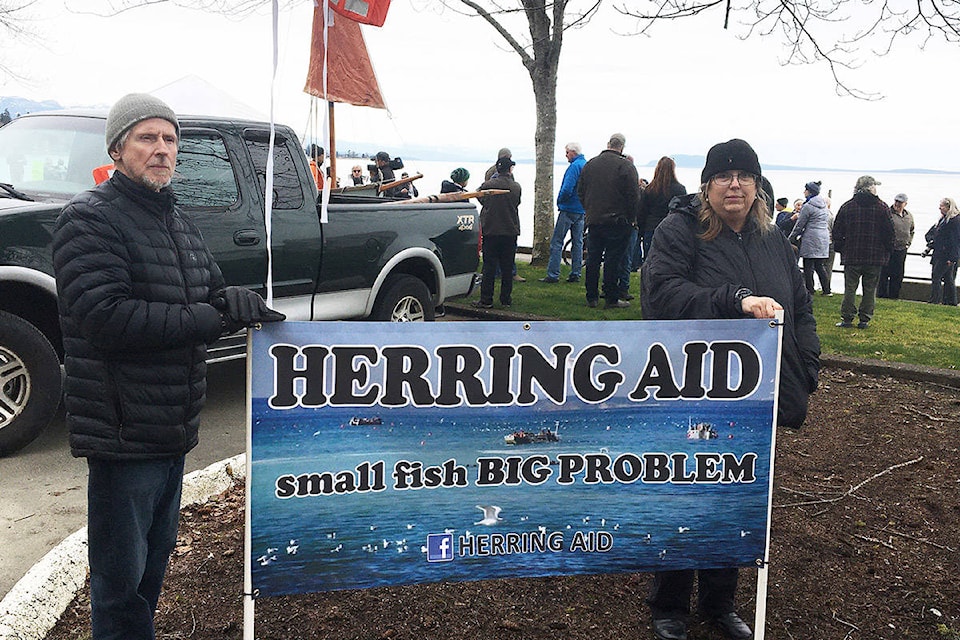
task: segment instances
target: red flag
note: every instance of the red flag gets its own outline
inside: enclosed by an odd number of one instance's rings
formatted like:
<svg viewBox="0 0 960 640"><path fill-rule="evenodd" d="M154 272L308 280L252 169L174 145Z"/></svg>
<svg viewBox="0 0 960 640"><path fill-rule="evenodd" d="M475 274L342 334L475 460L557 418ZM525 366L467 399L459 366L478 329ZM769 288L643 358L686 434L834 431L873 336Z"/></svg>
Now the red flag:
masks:
<svg viewBox="0 0 960 640"><path fill-rule="evenodd" d="M324 93L323 79L324 59L324 22L326 11L326 2L315 8L314 15L310 61L304 92L329 101L385 109L386 107L358 22L343 18L332 20L327 32L327 92Z"/></svg>
<svg viewBox="0 0 960 640"><path fill-rule="evenodd" d="M388 11L390 0L329 0L330 7L339 14L361 23L368 24L379 27L383 25Z"/></svg>

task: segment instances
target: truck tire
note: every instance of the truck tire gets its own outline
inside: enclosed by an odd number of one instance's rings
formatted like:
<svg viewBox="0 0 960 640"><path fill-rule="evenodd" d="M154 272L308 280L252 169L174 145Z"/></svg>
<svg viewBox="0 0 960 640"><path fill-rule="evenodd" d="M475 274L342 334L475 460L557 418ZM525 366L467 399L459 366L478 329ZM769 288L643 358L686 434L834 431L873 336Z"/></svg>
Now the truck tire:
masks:
<svg viewBox="0 0 960 640"><path fill-rule="evenodd" d="M434 320L435 312L432 296L426 284L416 277L406 274L390 276L387 280L371 314L371 319L375 321L404 322L428 322Z"/></svg>
<svg viewBox="0 0 960 640"><path fill-rule="evenodd" d="M24 447L38 437L56 412L61 398L62 382L60 363L56 352L44 335L30 323L15 315L0 310L0 456L6 456Z"/></svg>

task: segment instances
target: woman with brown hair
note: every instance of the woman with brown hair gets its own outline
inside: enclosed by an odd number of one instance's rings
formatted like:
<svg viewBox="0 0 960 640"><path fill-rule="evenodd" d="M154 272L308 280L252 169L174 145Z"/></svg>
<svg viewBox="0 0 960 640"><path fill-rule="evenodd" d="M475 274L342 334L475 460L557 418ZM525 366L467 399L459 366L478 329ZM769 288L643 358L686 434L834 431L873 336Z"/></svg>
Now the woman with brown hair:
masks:
<svg viewBox="0 0 960 640"><path fill-rule="evenodd" d="M710 148L702 174L700 193L675 199L670 212L658 228L641 274L643 318L656 320L750 318L772 318L782 309L784 319L777 422L780 427L799 428L807 417L808 394L817 389L820 347L810 299L788 240L771 222L761 182L761 169L757 155L746 141L735 139ZM739 640L752 639L752 630L736 613L734 600L738 579L737 567L656 572L649 602L652 614L654 635L660 640L685 640L694 580L699 579L698 608L700 615L714 623L725 636Z"/></svg>
<svg viewBox="0 0 960 640"><path fill-rule="evenodd" d="M654 231L659 223L666 217L669 210L669 203L674 197L686 195L686 188L677 180L675 160L664 155L657 163L652 181L642 190L638 220L638 227L642 236L642 249L644 259L648 254Z"/></svg>

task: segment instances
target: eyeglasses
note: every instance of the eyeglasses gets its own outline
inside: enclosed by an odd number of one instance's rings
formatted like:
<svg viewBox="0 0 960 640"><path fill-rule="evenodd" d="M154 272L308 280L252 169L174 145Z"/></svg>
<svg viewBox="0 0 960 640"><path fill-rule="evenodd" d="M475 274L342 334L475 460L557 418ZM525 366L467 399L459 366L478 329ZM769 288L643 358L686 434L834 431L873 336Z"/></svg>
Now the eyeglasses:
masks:
<svg viewBox="0 0 960 640"><path fill-rule="evenodd" d="M720 186L729 186L735 178L736 178L741 186L752 186L756 184L757 176L751 173L743 172L722 172L713 176L711 179L714 183Z"/></svg>
<svg viewBox="0 0 960 640"><path fill-rule="evenodd" d="M360 173L363 171L360 169L353 169L352 172L355 173Z"/></svg>

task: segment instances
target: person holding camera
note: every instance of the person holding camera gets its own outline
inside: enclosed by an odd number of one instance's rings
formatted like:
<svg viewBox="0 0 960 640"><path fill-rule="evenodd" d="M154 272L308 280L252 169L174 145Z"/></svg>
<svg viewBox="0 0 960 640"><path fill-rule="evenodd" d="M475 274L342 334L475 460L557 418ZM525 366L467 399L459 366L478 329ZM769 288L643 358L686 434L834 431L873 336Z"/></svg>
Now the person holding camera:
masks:
<svg viewBox="0 0 960 640"><path fill-rule="evenodd" d="M367 166L372 172L375 167L379 175L379 181L381 185L388 184L396 181L395 171L403 168L403 163L399 158L391 159L390 155L384 151L379 151L374 158L375 165ZM392 187L380 193L386 197L406 197L401 192L402 187Z"/></svg>

